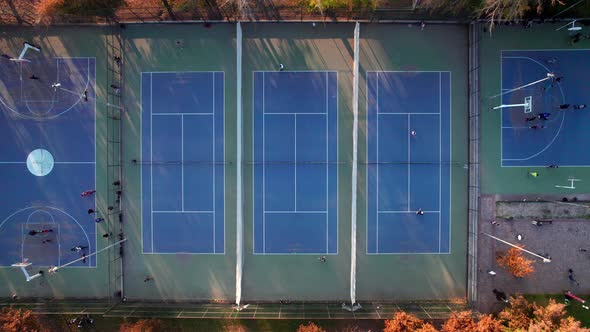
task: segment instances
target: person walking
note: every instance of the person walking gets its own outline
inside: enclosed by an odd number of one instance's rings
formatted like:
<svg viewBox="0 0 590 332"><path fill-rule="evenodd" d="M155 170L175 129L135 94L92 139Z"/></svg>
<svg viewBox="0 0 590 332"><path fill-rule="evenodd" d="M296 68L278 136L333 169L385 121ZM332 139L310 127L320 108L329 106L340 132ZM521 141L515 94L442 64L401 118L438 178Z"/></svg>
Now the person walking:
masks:
<svg viewBox="0 0 590 332"><path fill-rule="evenodd" d="M528 172L527 174L534 178L536 178L540 176L541 175L537 172Z"/></svg>
<svg viewBox="0 0 590 332"><path fill-rule="evenodd" d="M492 292L493 292L495 296L498 301L502 301L506 303L508 303L509 302L507 297L505 293L499 290L495 289L494 288Z"/></svg>
<svg viewBox="0 0 590 332"><path fill-rule="evenodd" d="M94 221L97 223L99 223L105 220L103 219L105 218L96 218Z"/></svg>
<svg viewBox="0 0 590 332"><path fill-rule="evenodd" d="M416 212L416 215L424 215L424 211L422 209L418 209Z"/></svg>
<svg viewBox="0 0 590 332"><path fill-rule="evenodd" d="M544 112L542 113L540 113L537 115L538 119L546 121L550 115L550 113Z"/></svg>
<svg viewBox="0 0 590 332"><path fill-rule="evenodd" d="M579 283L574 277L573 269L569 268L568 271L568 279L569 281L575 283L578 287L579 285Z"/></svg>

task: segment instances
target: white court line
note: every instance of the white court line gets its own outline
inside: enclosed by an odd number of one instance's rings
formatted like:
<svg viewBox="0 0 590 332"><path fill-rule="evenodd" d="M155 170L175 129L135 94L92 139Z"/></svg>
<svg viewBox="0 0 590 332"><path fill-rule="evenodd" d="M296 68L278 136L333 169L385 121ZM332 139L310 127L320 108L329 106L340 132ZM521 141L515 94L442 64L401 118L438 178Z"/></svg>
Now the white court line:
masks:
<svg viewBox="0 0 590 332"><path fill-rule="evenodd" d="M151 252L154 253L153 227L154 229L153 214L153 208L154 210L153 201L153 164L150 163L150 218L151 230L150 234L151 238ZM152 114L153 108L153 75L154 74L150 73L150 111L149 109L150 115L150 160L153 160L153 112Z"/></svg>
<svg viewBox="0 0 590 332"><path fill-rule="evenodd" d="M378 114L383 115L436 115L440 113L435 112L381 112Z"/></svg>
<svg viewBox="0 0 590 332"><path fill-rule="evenodd" d="M452 168L448 166L448 170L449 176L447 182L449 190L448 194L449 200L449 205L447 213L449 230L448 231L448 236L449 240L448 245L448 250L445 254L450 254L451 252L452 220L451 216L452 206ZM449 161L453 160L452 159L452 116L451 118L452 110L452 72L449 72L449 79L448 83L449 89L448 91L449 95L449 103L447 113L447 117L449 128L448 132L449 138ZM440 120L442 123L442 113L440 116ZM442 206L438 208L442 209ZM438 252L442 255L443 253ZM440 194L442 195L442 191Z"/></svg>
<svg viewBox="0 0 590 332"><path fill-rule="evenodd" d="M85 89L88 89L90 82L90 60L94 58L94 68L95 74L94 78L96 81L96 57L61 57L61 59L69 58L76 59L87 59L88 62L87 67L87 79ZM0 104L4 105L6 108L14 113L19 117L27 119L32 119L36 121L37 117L28 116L21 113L17 110L11 107L5 102L3 98L0 98ZM44 119L53 119L58 117L70 111L74 107L81 102L82 98L81 94L79 98L75 103L65 110L58 114L48 117L44 117ZM24 100L23 94L22 79L22 65L19 65L21 86L21 100ZM57 68L57 77L59 81L59 68ZM96 112L95 114L95 129L96 127ZM55 62L59 65L59 60ZM95 111L96 109L96 99L95 101Z"/></svg>
<svg viewBox="0 0 590 332"><path fill-rule="evenodd" d="M549 148L555 141L559 135L563 127L565 120L565 113L561 112L564 113L562 120L557 132L551 141L542 149L536 153L525 158L503 158L503 151L504 147L503 142L503 128L500 128L501 146L501 167L504 167L503 161L524 161L529 160L538 156ZM547 72L552 72L549 68L535 59L531 58L527 56L505 56L501 55L501 62L502 69L501 76L501 89L503 82L503 59L521 59L528 60L539 65L541 67ZM562 96L562 103L565 103L565 95L561 86L562 85L558 83L557 85ZM503 111L501 111L501 125L503 122ZM501 54L505 51L503 49ZM535 167L534 165L529 167Z"/></svg>
<svg viewBox="0 0 590 332"><path fill-rule="evenodd" d="M263 93L262 102L263 128L262 132L263 138L263 148L262 152L263 156L263 231L263 253L258 253L254 252L254 255L289 255L294 254L303 255L307 254L312 255L316 255L321 253L266 253L266 235L265 231L266 227L266 219L265 214L280 213L326 213L326 250L324 254L328 254L329 248L329 185L329 169L327 164L326 166L326 211L266 211L265 202L265 182L266 178L265 169L265 151L264 147L266 146L265 139L265 115L293 115L295 123L295 145L297 140L296 127L297 115L326 115L326 160L329 160L329 85L329 74L334 71L318 71L321 72L326 72L326 112L318 113L303 112L279 113L267 113L265 109L265 90L266 84L265 73L270 71L258 71L262 73L263 78L262 83L262 89ZM254 128L254 124L256 117L253 112L253 132L257 132ZM295 160L297 160L297 148L295 147ZM253 146L253 160L255 160L254 155L256 150ZM297 181L295 178L295 191L297 191ZM254 241L256 231L254 231L253 237ZM338 188L335 193L338 195ZM255 109L253 100L253 110ZM252 76L254 81L255 75ZM337 111L335 116L338 116ZM253 71L255 74L257 71Z"/></svg>
<svg viewBox="0 0 590 332"><path fill-rule="evenodd" d="M406 210L407 211L397 210L384 210L380 211L377 211L377 213L390 214L395 214L416 213L416 211ZM439 213L442 211L423 211L421 212L428 213Z"/></svg>
<svg viewBox="0 0 590 332"><path fill-rule="evenodd" d="M174 254L178 253L187 254L205 255L218 254L225 254L225 240L223 252L219 253L216 252L216 200L216 168L212 167L213 201L213 211L185 210L184 185L184 165L181 168L181 187L182 197L181 210L177 211L166 211L151 210L151 237L152 245L151 252L142 252L145 254ZM154 251L153 240L153 213L194 213L213 214L213 248L212 252L197 253L185 252L174 252L162 253ZM212 120L213 140L212 149L214 164L216 159L215 125L215 118L217 114L215 100L216 95L215 86L215 74L221 72L217 71L196 71L186 72L144 72L141 74L150 74L150 92L153 92L153 73L172 73L176 74L181 73L212 73L213 95L212 105L213 109L211 113L184 113L180 112L162 113L150 113L150 123L151 123L150 130L153 128L153 116L180 116L181 120L181 161L184 161L184 116L211 116ZM151 209L153 209L153 176L152 165L150 165L151 175L150 189ZM153 139L153 135L151 130L150 135L150 159L152 159L153 153L152 145ZM153 107L153 93L150 93L150 112ZM225 226L224 228L224 241L225 239ZM142 232L142 245L143 243L143 230ZM225 196L224 198L224 210L225 208ZM225 213L224 215L224 226L225 224ZM225 84L224 86L224 96L225 94ZM225 177L223 180L225 186ZM225 152L225 144L223 148Z"/></svg>
<svg viewBox="0 0 590 332"><path fill-rule="evenodd" d="M379 162L379 113L379 72L376 72L376 114L375 118L376 124L376 161ZM376 164L376 193L375 197L376 201L376 211L379 211L379 193L380 195L379 188L379 174L380 164ZM380 214L376 213L376 235L375 239L376 253L379 253L379 215Z"/></svg>
<svg viewBox="0 0 590 332"><path fill-rule="evenodd" d="M302 210L298 211L284 210L280 211L278 210L274 210L272 211L264 211L264 213L269 214L325 214L323 213L328 214L329 212L328 210L324 211L316 211Z"/></svg>
<svg viewBox="0 0 590 332"><path fill-rule="evenodd" d="M376 103L377 113L376 117L377 133L377 161L379 162L378 151L379 135L379 115L384 114L402 115L405 114L408 116L408 130L411 131L411 126L410 115L439 115L439 162L442 162L442 73L449 72L449 80L450 80L451 71L423 71L427 72L439 73L439 112L404 113L386 112L380 113L378 109L379 101L378 93L379 87L379 82L378 77L379 73L394 72L408 72L406 71L373 71L376 75L377 79L376 86ZM439 252L425 253L379 253L379 235L378 231L379 219L379 214L384 213L415 213L415 211L409 211L410 199L410 189L408 189L408 211L380 211L378 206L379 200L379 190L378 192L379 182L378 173L379 167L379 163L376 166L377 172L377 179L376 184L377 190L376 199L377 199L376 250L375 254L440 254L441 238L441 225L442 223L440 211L423 211L426 213L439 213ZM441 208L442 192L442 167L439 166L439 209ZM408 161L410 161L410 141L408 139ZM411 185L410 170L408 170L408 188ZM449 254L450 252L450 217L449 219ZM368 147L369 135L367 135L367 161L369 146ZM367 168L367 194L368 192L368 181L369 173ZM368 98L367 98L367 116L369 115ZM368 79L367 82L367 95L369 95L368 90ZM367 207L367 224L368 222L368 205ZM367 245L367 254L372 254L368 252L368 246ZM450 83L449 81L449 93L450 95ZM451 188L449 184L449 196ZM451 148L448 153L451 154ZM450 213L450 205L449 207L449 215ZM368 234L367 236L367 244L368 242ZM451 172L450 167L448 172ZM450 109L449 116L450 118Z"/></svg>
<svg viewBox="0 0 590 332"><path fill-rule="evenodd" d="M411 118L409 113L407 116L408 129L407 136L408 137L407 152L408 163L407 168L407 173L408 177L407 182L407 210L411 210L411 170L410 166L411 158L411 125Z"/></svg>
<svg viewBox="0 0 590 332"><path fill-rule="evenodd" d="M43 208L50 209L61 212L69 217L73 221L77 224L84 234L88 244L89 244L89 248L92 248L91 242L87 232L77 220L71 215L65 211L54 207L46 206L31 206L33 207L28 207L20 209L11 214L3 220L0 224L0 230L4 224L11 218L15 215L23 211L31 209L36 209ZM88 268L97 268L99 262L96 262L95 266L89 266ZM14 267L8 266L0 266L0 268L12 268ZM79 267L69 267L72 268L81 268ZM90 265L90 259L88 264ZM96 230L96 225L95 228Z"/></svg>
<svg viewBox="0 0 590 332"><path fill-rule="evenodd" d="M147 71L145 72L141 72L144 73L150 74L151 77L153 77L152 74L176 74L185 73L189 74L194 73L215 73L220 71Z"/></svg>
<svg viewBox="0 0 590 332"><path fill-rule="evenodd" d="M252 160L256 162L255 156L256 148L255 150L256 137L257 137L255 128L256 118L256 111L255 104L256 96L255 89L256 91L255 78L256 74L252 73L251 81L252 91L251 109L252 111L252 124L251 122L252 129L251 133L252 141L251 145L252 147ZM256 234L257 229L256 224L256 178L257 180L255 172L256 167L252 167L252 221L253 225L252 240L253 246L252 251L254 255L256 252Z"/></svg>
<svg viewBox="0 0 590 332"><path fill-rule="evenodd" d="M215 134L215 124L216 120L215 111L215 73L212 74L212 104L213 108L212 111L214 115L211 117L212 121L212 133L213 135L212 140L213 144L212 149L212 158L213 162L212 169L212 190L213 216L213 253L217 252L216 251L216 215L215 211L216 205L216 165L215 167L216 158L215 151L216 153Z"/></svg>
<svg viewBox="0 0 590 332"><path fill-rule="evenodd" d="M54 164L95 164L95 162L87 162L71 161L61 161L63 162L56 161L58 162L54 162Z"/></svg>
<svg viewBox="0 0 590 332"><path fill-rule="evenodd" d="M263 124L262 131L263 138L262 143L262 159L263 165L262 163L263 168L262 175L262 186L263 212L266 211L265 192L265 133L265 116L264 118L265 110L265 74L263 71L262 76L262 111L263 115L262 119ZM262 214L263 220L263 249L262 253L266 254L266 222L265 213Z"/></svg>
<svg viewBox="0 0 590 332"><path fill-rule="evenodd" d="M366 134L365 138L366 142L365 156L365 160L367 163L370 162L369 157L369 151L370 147L369 142L371 133L369 131L369 113L370 115L369 106L369 96L370 98L369 86L370 76L367 72L365 83L365 96L366 94L365 103L365 114ZM365 255L369 252L369 206L370 205L369 198L369 166L365 166L365 229L366 227L365 236Z"/></svg>
<svg viewBox="0 0 590 332"><path fill-rule="evenodd" d="M259 70L254 70L251 72L256 73L263 73L263 76L265 73L280 74L299 73L320 73L327 72L325 71L327 70L297 70L279 71ZM328 72L334 72L332 71L327 71Z"/></svg>
<svg viewBox="0 0 590 332"><path fill-rule="evenodd" d="M157 113L150 113L154 116L186 116L211 116L215 114L211 113L190 113L174 112L164 113L161 112Z"/></svg>
<svg viewBox="0 0 590 332"><path fill-rule="evenodd" d="M226 205L225 198L225 175L226 167L227 166L223 165L223 177L222 175L223 182L222 186L223 192L222 198L223 200L223 205L222 209L223 215L223 250L222 254L225 254L226 248L226 214L225 209ZM222 150L222 156L223 156L222 160L224 163L226 159L225 152L225 135L226 131L225 124L225 97L226 93L225 88L225 72L222 72L223 84L223 90L222 101L223 105L222 114L223 123L222 134L223 141Z"/></svg>
<svg viewBox="0 0 590 332"><path fill-rule="evenodd" d="M204 210L154 210L153 213L206 213L210 214L215 212L214 211Z"/></svg>
<svg viewBox="0 0 590 332"><path fill-rule="evenodd" d="M326 106L325 129L326 147L325 152L326 150L326 163L325 167L326 171L326 211L329 211L329 177L328 170L329 154L328 150L329 143L328 145L329 136L328 132L329 126L328 121L329 123L329 106L328 108L329 100L329 86L328 82L329 82L328 72L327 71L325 76L326 80ZM326 249L325 253L329 253L329 213L326 213Z"/></svg>
<svg viewBox="0 0 590 332"><path fill-rule="evenodd" d="M264 115L325 115L328 113L320 112L267 112L269 113L264 113Z"/></svg>
<svg viewBox="0 0 590 332"><path fill-rule="evenodd" d="M141 243L142 253L145 253L145 249L143 233L144 225L144 217L143 202L144 198L143 191L144 182L143 177L143 165L140 168L140 213L141 217L140 228ZM143 105L144 101L143 96L143 80L144 74L143 71L140 75L140 115L141 113L140 122L140 152L141 160L144 160L143 149L143 142L144 138L143 133L143 116L144 112Z"/></svg>
<svg viewBox="0 0 590 332"><path fill-rule="evenodd" d="M552 52L560 52L579 51L590 51L590 49L505 49L507 50L502 50L502 52L507 51L505 52L510 52L510 51L514 52L525 51L536 51L547 52L545 51Z"/></svg>
<svg viewBox="0 0 590 332"><path fill-rule="evenodd" d="M294 168L294 209L296 212L297 208L297 114L295 114L294 116L293 114L294 122L294 158L295 164L293 168Z"/></svg>
<svg viewBox="0 0 590 332"><path fill-rule="evenodd" d="M380 70L378 71L365 71L368 73L415 73L450 73L450 71L445 71L425 70Z"/></svg>
<svg viewBox="0 0 590 332"><path fill-rule="evenodd" d="M266 189L266 173L264 169L265 153L265 134L266 124L264 115L291 115L294 117L295 139L295 145L297 144L297 115L301 114L308 115L326 115L326 160L329 160L329 132L328 128L329 108L329 74L332 71L320 71L326 73L326 112L318 113L301 112L281 113L266 113L265 109L266 103L266 86L265 73L268 71L262 71L263 79L262 85L263 95L262 99L263 109L262 113L263 115L263 155L263 194L265 197ZM264 231L263 236L264 243L263 244L263 253L254 253L254 255L288 255L291 253L277 253L279 254L266 253L266 218L264 215L268 213L289 213L293 214L298 213L322 213L329 214L329 169L327 164L326 166L326 207L327 211L266 211L265 204L266 198L263 199L263 227ZM329 245L329 217L327 214L326 219L326 254L328 253ZM297 202L296 198L297 192L297 183L296 172L295 175L295 202ZM295 160L297 160L297 147L295 147ZM316 255L319 253L310 253L310 255ZM304 253L292 253L295 254L306 254ZM255 149L253 147L253 155Z"/></svg>
<svg viewBox="0 0 590 332"><path fill-rule="evenodd" d="M180 116L181 120L181 209L183 210L185 209L184 204L185 206L184 200L185 202L184 193L184 116L182 115Z"/></svg>
<svg viewBox="0 0 590 332"><path fill-rule="evenodd" d="M438 165L439 171L439 182L438 209L441 210L442 190L442 165L441 167L442 159L442 73L439 73L439 114L438 118L439 122L439 167ZM438 217L438 221L439 225L438 232L439 247L438 251L440 252L441 248L441 215L439 212Z"/></svg>
<svg viewBox="0 0 590 332"><path fill-rule="evenodd" d="M339 74L336 70L336 86L335 84L336 92L336 132L334 133L336 138L336 160L339 160L339 122L338 124L339 118L339 90L338 92ZM338 182L339 176L339 170L340 166L336 166L336 181L335 185L336 187L336 240L335 238L337 250L335 254L338 255L339 253L339 238L338 234L339 224L339 186ZM328 179L326 182L329 183Z"/></svg>

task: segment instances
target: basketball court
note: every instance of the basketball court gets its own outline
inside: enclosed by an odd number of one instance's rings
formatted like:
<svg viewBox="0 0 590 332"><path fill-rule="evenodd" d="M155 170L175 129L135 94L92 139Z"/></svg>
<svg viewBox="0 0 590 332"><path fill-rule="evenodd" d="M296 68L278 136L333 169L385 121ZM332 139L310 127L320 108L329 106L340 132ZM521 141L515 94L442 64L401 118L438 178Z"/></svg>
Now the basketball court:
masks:
<svg viewBox="0 0 590 332"><path fill-rule="evenodd" d="M589 103L587 92L590 88L590 82L585 73L590 72L590 64L586 60L590 55L590 50L557 50L502 50L502 92L509 92L502 95L502 104L513 104L522 103L527 98L532 101L531 107L506 108L501 110L502 124L502 167L528 167L553 165L577 167L590 165L590 155L579 152L579 147L590 143L587 133L586 123L590 120L590 112L586 109L573 109L577 105ZM550 72L554 78L514 91L510 90L547 77ZM549 120L526 121L526 118L534 117L541 113L550 113ZM568 105L568 108L560 109L560 105Z"/></svg>
<svg viewBox="0 0 590 332"><path fill-rule="evenodd" d="M49 58L29 50L28 61L13 61L3 58L0 68L0 79L3 83L0 93L0 101L3 110L0 114L0 138L7 143L2 145L0 156L0 177L2 184L3 198L0 202L0 210L3 216L0 222L0 247L3 253L0 257L0 264L5 267L28 259L37 266L45 267L54 266L79 258L96 250L96 227L94 214L89 215L86 210L96 208L95 196L81 197L81 192L95 188L96 181L95 100L95 58L69 57ZM70 267L96 267L96 261L93 256L76 263ZM86 247L81 252L70 249L76 246Z"/></svg>

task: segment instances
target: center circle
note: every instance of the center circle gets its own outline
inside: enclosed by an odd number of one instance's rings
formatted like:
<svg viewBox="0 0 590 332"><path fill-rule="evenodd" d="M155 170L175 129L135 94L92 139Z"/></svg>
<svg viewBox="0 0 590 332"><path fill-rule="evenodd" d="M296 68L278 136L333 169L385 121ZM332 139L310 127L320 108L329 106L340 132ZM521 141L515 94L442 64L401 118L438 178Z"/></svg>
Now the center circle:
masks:
<svg viewBox="0 0 590 332"><path fill-rule="evenodd" d="M31 152L28 156L26 161L29 172L36 176L45 176L49 174L52 170L54 166L54 159L51 153L44 149L36 149Z"/></svg>

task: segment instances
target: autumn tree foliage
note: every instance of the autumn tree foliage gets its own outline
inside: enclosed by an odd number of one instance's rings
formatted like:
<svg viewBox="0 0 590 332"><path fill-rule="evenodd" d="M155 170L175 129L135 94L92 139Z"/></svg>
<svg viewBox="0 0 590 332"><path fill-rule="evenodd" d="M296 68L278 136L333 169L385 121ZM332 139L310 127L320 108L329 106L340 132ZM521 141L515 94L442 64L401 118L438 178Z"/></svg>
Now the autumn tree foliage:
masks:
<svg viewBox="0 0 590 332"><path fill-rule="evenodd" d="M501 321L497 319L490 315L482 314L478 316L476 324L474 331L477 332L500 332L504 331L504 327Z"/></svg>
<svg viewBox="0 0 590 332"><path fill-rule="evenodd" d="M565 305L557 302L552 298L546 306L529 303L522 295L515 298L511 296L510 305L497 315L509 331L517 331L540 332L548 331L571 332L590 332L590 329L582 328L580 322L571 317L566 316Z"/></svg>
<svg viewBox="0 0 590 332"><path fill-rule="evenodd" d="M562 6L565 4L564 0L422 0L419 6L430 11L456 15L469 14L475 18L482 18L487 20L491 31L497 21L517 21L534 14L540 15L552 6Z"/></svg>
<svg viewBox="0 0 590 332"><path fill-rule="evenodd" d="M119 332L157 332L164 331L161 321L156 319L141 319L135 322L126 322L122 324L119 328Z"/></svg>
<svg viewBox="0 0 590 332"><path fill-rule="evenodd" d="M535 304L532 305L533 309L533 316L531 325L529 327L529 332L554 331L576 331L580 332L585 331L590 331L589 329L581 328L580 326L580 322L576 321L571 317L566 317L565 304L561 303L557 303L554 299L550 299L549 303L545 306L539 306Z"/></svg>
<svg viewBox="0 0 590 332"><path fill-rule="evenodd" d="M399 312L395 312L393 318L385 321L385 327L383 332L410 332L417 331L425 325L425 322L415 316L402 311L397 311Z"/></svg>
<svg viewBox="0 0 590 332"><path fill-rule="evenodd" d="M462 311L460 312L454 312L441 327L441 332L471 332L475 330L476 325L474 321L472 311Z"/></svg>
<svg viewBox="0 0 590 332"><path fill-rule="evenodd" d="M532 305L521 295L510 298L509 304L504 310L500 312L498 316L510 330L526 330L530 324L533 316L534 309Z"/></svg>
<svg viewBox="0 0 590 332"><path fill-rule="evenodd" d="M15 309L11 307L4 307L0 313L0 331L7 332L37 332L48 331L42 327L39 321L37 316L33 314L30 310Z"/></svg>
<svg viewBox="0 0 590 332"><path fill-rule="evenodd" d="M298 327L297 332L325 332L327 331L318 326L314 323L313 322L309 322L307 325L302 324Z"/></svg>
<svg viewBox="0 0 590 332"><path fill-rule="evenodd" d="M534 261L526 258L520 250L516 248L512 248L504 252L498 252L496 259L499 266L504 268L515 277L522 278L526 276L535 271L533 265Z"/></svg>
<svg viewBox="0 0 590 332"><path fill-rule="evenodd" d="M41 0L36 3L36 8L39 22L42 23L48 24L52 23L54 18L57 17L70 15L79 17L84 16L102 16L104 17L113 16L116 10L125 4L125 0Z"/></svg>

